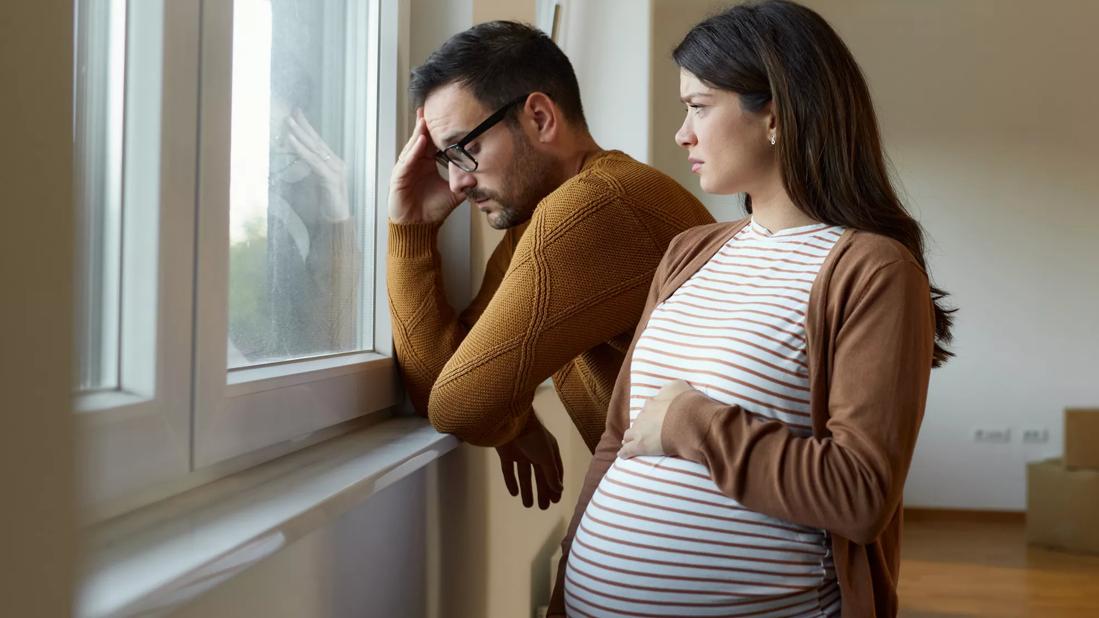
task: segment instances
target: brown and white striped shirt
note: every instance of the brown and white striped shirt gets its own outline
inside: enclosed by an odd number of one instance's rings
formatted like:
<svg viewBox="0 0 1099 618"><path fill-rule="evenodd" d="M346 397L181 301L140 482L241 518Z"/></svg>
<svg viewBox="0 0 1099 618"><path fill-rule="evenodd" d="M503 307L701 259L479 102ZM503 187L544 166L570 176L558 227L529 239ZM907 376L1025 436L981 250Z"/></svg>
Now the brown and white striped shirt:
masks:
<svg viewBox="0 0 1099 618"><path fill-rule="evenodd" d="M671 457L640 457L615 461L601 481L584 514L573 542L566 572L566 600L569 616L838 616L840 600L826 532L749 511L716 488L705 465ZM752 220L654 312L638 339L630 367L630 419L634 420L646 401L671 379L682 379L714 400L738 407L762 418L781 421L799 435L810 436L808 365L806 355L805 321L812 282L844 228L822 224L784 230L773 234Z"/></svg>

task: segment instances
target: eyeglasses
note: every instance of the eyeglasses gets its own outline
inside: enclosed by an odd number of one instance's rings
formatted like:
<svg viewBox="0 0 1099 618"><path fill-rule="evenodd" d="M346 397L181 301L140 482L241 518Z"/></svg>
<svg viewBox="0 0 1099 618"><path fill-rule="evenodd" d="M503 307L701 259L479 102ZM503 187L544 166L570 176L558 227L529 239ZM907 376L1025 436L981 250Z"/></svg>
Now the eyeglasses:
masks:
<svg viewBox="0 0 1099 618"><path fill-rule="evenodd" d="M465 146L501 121L512 106L523 102L529 97L530 92L512 100L499 109L457 142L435 153L435 159L441 165L446 167L452 162L463 171L469 173L476 171L478 164L477 160L466 150Z"/></svg>

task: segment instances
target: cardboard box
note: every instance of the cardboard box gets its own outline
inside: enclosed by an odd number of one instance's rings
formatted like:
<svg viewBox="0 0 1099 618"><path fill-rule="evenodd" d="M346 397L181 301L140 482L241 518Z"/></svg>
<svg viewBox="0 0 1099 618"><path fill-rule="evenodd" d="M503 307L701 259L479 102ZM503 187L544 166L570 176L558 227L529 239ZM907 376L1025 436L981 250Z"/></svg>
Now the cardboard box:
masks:
<svg viewBox="0 0 1099 618"><path fill-rule="evenodd" d="M1099 553L1099 470L1068 469L1060 458L1027 464L1027 503L1026 534L1028 543L1065 550L1092 553Z"/></svg>
<svg viewBox="0 0 1099 618"><path fill-rule="evenodd" d="M1087 468L1099 470L1099 408L1066 408L1064 414L1064 457L1065 465L1070 468Z"/></svg>

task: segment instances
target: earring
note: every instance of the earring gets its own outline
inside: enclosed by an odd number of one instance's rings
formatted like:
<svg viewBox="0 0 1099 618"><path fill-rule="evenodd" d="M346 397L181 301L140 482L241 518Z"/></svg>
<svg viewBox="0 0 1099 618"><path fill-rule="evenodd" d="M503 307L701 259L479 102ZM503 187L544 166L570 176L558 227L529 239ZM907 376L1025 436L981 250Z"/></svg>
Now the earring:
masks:
<svg viewBox="0 0 1099 618"><path fill-rule="evenodd" d="M773 147L776 143L776 137L774 133L773 132L770 136L769 141Z"/></svg>

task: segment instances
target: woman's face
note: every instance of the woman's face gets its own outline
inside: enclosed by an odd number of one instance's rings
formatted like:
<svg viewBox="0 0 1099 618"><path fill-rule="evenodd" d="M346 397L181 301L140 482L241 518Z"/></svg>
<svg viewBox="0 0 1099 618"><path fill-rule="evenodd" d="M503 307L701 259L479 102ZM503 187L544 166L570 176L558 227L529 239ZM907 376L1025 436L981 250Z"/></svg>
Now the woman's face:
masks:
<svg viewBox="0 0 1099 618"><path fill-rule="evenodd" d="M680 70L680 97L687 107L685 119L675 136L676 142L687 150L692 172L699 175L701 188L707 193L718 194L752 193L758 187L773 180L778 170L774 149L769 140L774 131L770 105L758 114L742 109L739 96L734 92L712 88L686 70Z"/></svg>

